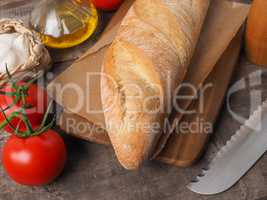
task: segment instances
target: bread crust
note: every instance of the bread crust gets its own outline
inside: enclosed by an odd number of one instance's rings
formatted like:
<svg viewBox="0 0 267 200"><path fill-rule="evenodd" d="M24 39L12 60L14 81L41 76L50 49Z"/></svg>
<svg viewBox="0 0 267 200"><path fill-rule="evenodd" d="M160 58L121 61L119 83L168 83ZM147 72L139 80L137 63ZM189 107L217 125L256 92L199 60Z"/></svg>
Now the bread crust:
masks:
<svg viewBox="0 0 267 200"><path fill-rule="evenodd" d="M107 130L118 159L123 166L127 169L137 169L143 161L148 158L161 133L161 129L164 119L167 115L167 105L171 100L172 94L166 94L169 85L171 93L180 84L184 77L195 47L209 4L209 0L136 0L123 21L116 37L105 57L103 65L103 74L101 78L101 94Z"/></svg>

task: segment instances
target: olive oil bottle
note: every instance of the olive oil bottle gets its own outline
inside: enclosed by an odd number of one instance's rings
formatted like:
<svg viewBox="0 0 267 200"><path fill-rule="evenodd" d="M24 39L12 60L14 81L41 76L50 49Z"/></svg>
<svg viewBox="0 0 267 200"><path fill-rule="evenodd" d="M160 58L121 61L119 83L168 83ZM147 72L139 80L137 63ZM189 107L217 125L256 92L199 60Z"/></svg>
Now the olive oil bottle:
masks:
<svg viewBox="0 0 267 200"><path fill-rule="evenodd" d="M40 2L36 3L32 12L30 20L30 24L38 33L39 31L43 43L49 47L56 48L67 48L75 46L83 42L89 38L95 32L99 22L99 17L96 9L92 3L88 0L41 0Z"/></svg>

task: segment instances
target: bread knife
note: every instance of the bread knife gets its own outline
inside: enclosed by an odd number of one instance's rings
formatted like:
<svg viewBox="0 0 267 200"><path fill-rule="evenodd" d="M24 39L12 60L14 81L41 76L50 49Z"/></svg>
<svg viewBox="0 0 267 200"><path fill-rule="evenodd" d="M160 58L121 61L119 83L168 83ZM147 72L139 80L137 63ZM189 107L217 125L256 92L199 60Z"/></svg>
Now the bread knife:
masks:
<svg viewBox="0 0 267 200"><path fill-rule="evenodd" d="M196 177L196 179L187 186L190 190L196 193L207 195L217 194L225 191L233 186L256 162L267 150L267 101L265 101L249 118L231 138L219 151L211 162L208 168L202 170L201 174Z"/></svg>

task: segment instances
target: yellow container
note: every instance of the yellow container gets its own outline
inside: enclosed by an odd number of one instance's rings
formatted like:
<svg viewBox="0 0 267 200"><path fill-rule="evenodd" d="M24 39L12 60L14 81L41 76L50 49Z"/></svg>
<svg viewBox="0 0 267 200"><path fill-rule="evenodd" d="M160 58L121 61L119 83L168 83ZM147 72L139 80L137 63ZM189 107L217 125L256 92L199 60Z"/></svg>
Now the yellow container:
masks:
<svg viewBox="0 0 267 200"><path fill-rule="evenodd" d="M86 0L43 0L37 3L36 3L31 15L30 24L36 31L40 33L43 43L49 47L56 48L67 48L75 46L83 42L89 38L96 30L97 26L99 22L99 17L96 9L90 1Z"/></svg>

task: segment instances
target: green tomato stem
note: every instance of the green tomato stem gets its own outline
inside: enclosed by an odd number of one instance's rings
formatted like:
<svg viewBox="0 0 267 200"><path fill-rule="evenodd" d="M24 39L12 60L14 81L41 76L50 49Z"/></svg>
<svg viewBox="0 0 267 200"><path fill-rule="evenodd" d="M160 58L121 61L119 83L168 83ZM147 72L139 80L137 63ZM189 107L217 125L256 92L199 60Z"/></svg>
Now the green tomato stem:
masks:
<svg viewBox="0 0 267 200"><path fill-rule="evenodd" d="M7 117L5 118L7 119L0 124L0 129L3 129L6 125L10 124L9 123L13 118L18 116L17 112L12 113L9 117Z"/></svg>

